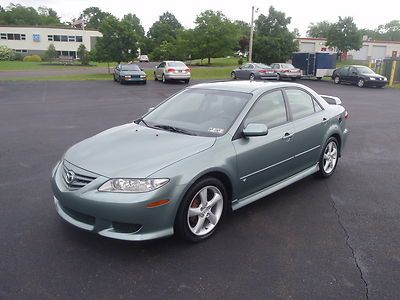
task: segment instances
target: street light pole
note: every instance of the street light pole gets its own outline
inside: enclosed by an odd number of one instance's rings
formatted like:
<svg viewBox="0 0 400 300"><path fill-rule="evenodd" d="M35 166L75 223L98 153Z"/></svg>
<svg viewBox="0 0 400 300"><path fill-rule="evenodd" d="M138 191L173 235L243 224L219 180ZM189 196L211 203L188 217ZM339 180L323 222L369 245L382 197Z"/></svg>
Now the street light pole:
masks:
<svg viewBox="0 0 400 300"><path fill-rule="evenodd" d="M249 61L251 64L252 60L253 44L254 23L254 6L252 6L251 22L250 31L249 51Z"/></svg>

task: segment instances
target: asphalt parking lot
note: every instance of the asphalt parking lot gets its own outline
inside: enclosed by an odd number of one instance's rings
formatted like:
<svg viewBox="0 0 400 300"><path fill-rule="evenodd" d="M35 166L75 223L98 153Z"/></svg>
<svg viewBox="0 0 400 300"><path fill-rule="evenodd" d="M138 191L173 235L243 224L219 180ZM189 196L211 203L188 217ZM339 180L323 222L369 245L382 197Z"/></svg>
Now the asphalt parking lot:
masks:
<svg viewBox="0 0 400 300"><path fill-rule="evenodd" d="M150 82L146 85L120 85L111 81L83 82L0 82L0 299L189 299L398 299L400 295L398 284L400 280L400 141L400 90L361 88L350 86L336 86L329 82L301 81L322 94L340 96L350 115L348 122L350 137L335 175L328 180L320 180L310 177L242 209L237 211L227 218L213 238L203 243L191 245L172 238L140 243L112 240L73 228L59 218L54 208L49 182L50 170L69 146L104 129L131 121L185 85Z"/></svg>

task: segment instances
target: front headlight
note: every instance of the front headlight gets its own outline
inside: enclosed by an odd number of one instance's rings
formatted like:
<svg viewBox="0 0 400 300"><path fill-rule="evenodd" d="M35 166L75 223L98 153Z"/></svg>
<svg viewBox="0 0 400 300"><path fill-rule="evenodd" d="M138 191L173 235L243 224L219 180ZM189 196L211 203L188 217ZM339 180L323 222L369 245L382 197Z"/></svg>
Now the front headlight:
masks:
<svg viewBox="0 0 400 300"><path fill-rule="evenodd" d="M370 77L371 82L372 81L376 80L376 78L372 77Z"/></svg>
<svg viewBox="0 0 400 300"><path fill-rule="evenodd" d="M387 81L387 78L385 77L382 78L384 79L382 80Z"/></svg>
<svg viewBox="0 0 400 300"><path fill-rule="evenodd" d="M165 179L133 179L117 178L115 179L111 179L109 180L99 187L98 191L103 192L117 192L138 193L149 192L159 188L168 183L170 179L163 178Z"/></svg>
<svg viewBox="0 0 400 300"><path fill-rule="evenodd" d="M146 75L140 75L140 78L146 78Z"/></svg>
<svg viewBox="0 0 400 300"><path fill-rule="evenodd" d="M130 79L132 77L130 75L126 75L124 76L126 79Z"/></svg>

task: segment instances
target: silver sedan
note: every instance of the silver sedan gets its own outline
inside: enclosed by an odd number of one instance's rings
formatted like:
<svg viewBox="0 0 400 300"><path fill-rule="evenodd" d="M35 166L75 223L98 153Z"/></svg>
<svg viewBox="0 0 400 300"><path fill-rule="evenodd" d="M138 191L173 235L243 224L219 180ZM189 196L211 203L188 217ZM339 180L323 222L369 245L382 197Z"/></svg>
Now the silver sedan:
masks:
<svg viewBox="0 0 400 300"><path fill-rule="evenodd" d="M154 72L154 77L155 81L160 80L164 83L168 82L166 81L179 80L186 82L184 83L189 83L191 76L191 72L190 68L186 66L187 65L180 61L163 61L157 66Z"/></svg>

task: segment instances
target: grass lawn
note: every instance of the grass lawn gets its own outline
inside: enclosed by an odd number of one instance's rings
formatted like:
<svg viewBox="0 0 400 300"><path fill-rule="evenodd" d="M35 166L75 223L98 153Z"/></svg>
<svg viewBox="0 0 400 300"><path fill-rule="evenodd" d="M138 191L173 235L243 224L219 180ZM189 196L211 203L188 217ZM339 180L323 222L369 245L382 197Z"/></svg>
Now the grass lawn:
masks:
<svg viewBox="0 0 400 300"><path fill-rule="evenodd" d="M75 68L86 68L103 67L107 67L107 63L101 63L91 62L91 66L84 66L77 62L73 64L69 64L65 65L64 64L55 62L52 65L48 62L35 62L13 61L0 61L0 71L4 71L35 70L47 70L56 69L58 70L67 69L69 70ZM117 63L110 63L110 68L115 66Z"/></svg>
<svg viewBox="0 0 400 300"><path fill-rule="evenodd" d="M17 77L5 78L2 80L21 81L75 81L98 80L112 80L112 74L102 73L96 73L96 69L92 74L69 74L65 75L45 76ZM229 79L232 68L230 67L224 67L226 68L219 67L207 68L203 67L199 68L194 67L192 70L192 79L210 80L217 79ZM153 70L145 70L149 80L153 80Z"/></svg>

